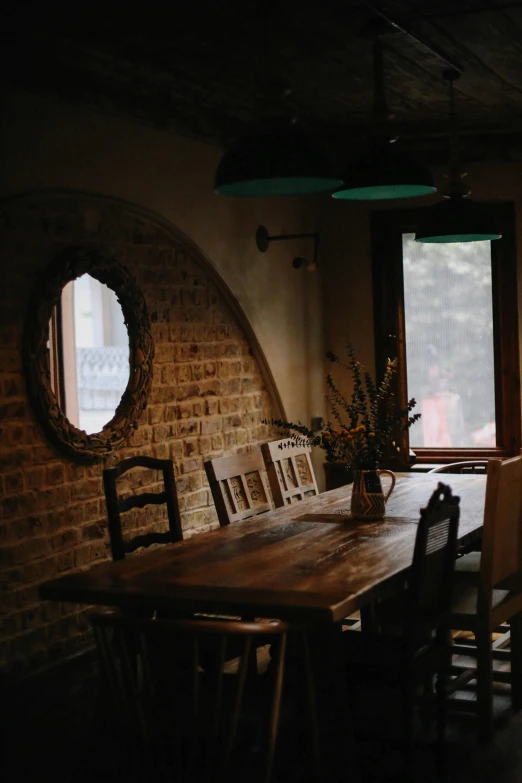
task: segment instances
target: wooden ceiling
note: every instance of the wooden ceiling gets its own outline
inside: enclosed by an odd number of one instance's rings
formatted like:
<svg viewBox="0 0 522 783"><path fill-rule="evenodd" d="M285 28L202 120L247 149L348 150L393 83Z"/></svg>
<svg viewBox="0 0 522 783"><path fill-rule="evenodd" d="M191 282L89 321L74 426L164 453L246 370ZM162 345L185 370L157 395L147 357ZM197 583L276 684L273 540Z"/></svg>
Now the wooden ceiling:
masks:
<svg viewBox="0 0 522 783"><path fill-rule="evenodd" d="M3 81L33 89L41 89L112 115L131 117L154 127L224 146L281 104L282 87L291 92L282 102L286 110L322 133L335 150L358 144L368 131L373 98L372 45L377 30L384 47L386 96L394 132L434 161L447 155L448 83L442 73L450 66L463 71L454 88L464 151L468 159L522 160L522 2L475 0L357 0L281 0L223 0L219 2L188 0L171 4L168 11L156 12L156 5L141 3L123 16L110 11L110 3L99 13L53 16L44 2L31 15L17 5L3 24Z"/></svg>

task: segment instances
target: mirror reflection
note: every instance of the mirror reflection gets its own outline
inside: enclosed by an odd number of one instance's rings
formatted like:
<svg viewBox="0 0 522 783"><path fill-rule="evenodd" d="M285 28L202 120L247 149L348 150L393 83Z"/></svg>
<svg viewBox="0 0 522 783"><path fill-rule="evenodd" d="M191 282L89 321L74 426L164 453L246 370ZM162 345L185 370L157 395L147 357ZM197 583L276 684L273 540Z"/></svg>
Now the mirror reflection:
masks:
<svg viewBox="0 0 522 783"><path fill-rule="evenodd" d="M114 291L87 273L63 287L59 306L54 309L50 323L50 341L51 385L62 410L72 424L89 434L98 433L113 418L129 379L129 339L121 307Z"/></svg>

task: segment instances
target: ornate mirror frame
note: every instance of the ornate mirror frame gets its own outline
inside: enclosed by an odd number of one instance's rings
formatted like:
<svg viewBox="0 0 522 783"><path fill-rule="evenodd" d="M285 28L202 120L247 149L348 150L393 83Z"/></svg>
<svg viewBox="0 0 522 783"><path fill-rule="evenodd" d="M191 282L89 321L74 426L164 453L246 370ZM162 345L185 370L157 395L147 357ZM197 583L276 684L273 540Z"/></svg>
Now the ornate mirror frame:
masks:
<svg viewBox="0 0 522 783"><path fill-rule="evenodd" d="M107 249L96 245L67 248L50 264L36 286L32 296L27 314L23 349L24 369L28 393L37 417L45 432L61 451L80 460L91 460L103 457L122 447L137 425L141 413L146 407L152 382L154 347L145 299L134 278ZM106 424L100 433L89 435L72 424L61 409L51 385L49 339L49 325L54 307L59 303L64 285L87 273L116 292L122 310L129 337L129 381L112 420Z"/></svg>

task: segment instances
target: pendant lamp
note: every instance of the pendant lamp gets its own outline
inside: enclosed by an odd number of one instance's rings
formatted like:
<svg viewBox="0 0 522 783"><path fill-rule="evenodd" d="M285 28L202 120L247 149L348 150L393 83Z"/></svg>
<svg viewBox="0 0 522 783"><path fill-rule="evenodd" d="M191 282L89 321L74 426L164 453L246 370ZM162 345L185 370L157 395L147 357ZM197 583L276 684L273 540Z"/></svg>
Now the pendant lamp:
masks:
<svg viewBox="0 0 522 783"><path fill-rule="evenodd" d="M348 200L377 200L418 197L431 194L436 191L431 173L428 168L407 153L400 150L389 136L388 120L389 114L386 103L384 88L382 45L377 36L374 42L373 60L374 64L374 88L373 133L365 153L343 176L344 185L332 194L334 198Z"/></svg>
<svg viewBox="0 0 522 783"><path fill-rule="evenodd" d="M450 83L450 158L447 190L444 196L444 200L425 210L425 215L421 220L415 236L415 241L425 243L446 243L488 241L501 238L494 216L486 205L472 201L469 197L469 188L464 182L466 174L460 171L458 151L458 139L457 122L454 107L453 82L459 75L455 72L446 72L446 76Z"/></svg>
<svg viewBox="0 0 522 783"><path fill-rule="evenodd" d="M221 195L250 197L269 196L286 196L316 193L332 190L342 184L342 180L336 174L333 164L310 131L289 119L276 119L262 124L250 134L233 144L223 157L216 172L214 192Z"/></svg>

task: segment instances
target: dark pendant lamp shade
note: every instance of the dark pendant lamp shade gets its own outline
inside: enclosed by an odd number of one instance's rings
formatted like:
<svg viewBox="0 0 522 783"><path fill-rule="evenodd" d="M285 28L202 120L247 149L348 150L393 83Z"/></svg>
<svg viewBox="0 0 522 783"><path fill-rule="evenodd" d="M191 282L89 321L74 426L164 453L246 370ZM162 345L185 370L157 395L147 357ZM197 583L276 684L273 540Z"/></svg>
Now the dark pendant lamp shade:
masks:
<svg viewBox="0 0 522 783"><path fill-rule="evenodd" d="M332 194L334 198L348 200L374 200L395 199L417 197L432 194L436 189L430 170L413 157L402 151L395 148L395 144L385 141L381 145L373 146L367 155L358 161L343 177L344 185Z"/></svg>
<svg viewBox="0 0 522 783"><path fill-rule="evenodd" d="M416 242L429 243L447 243L485 241L498 239L502 236L491 212L485 205L475 202L468 198L455 196L445 199L432 207L428 208L424 217L421 221L415 236Z"/></svg>
<svg viewBox="0 0 522 783"><path fill-rule="evenodd" d="M224 155L216 172L214 192L221 195L251 197L274 196L287 196L317 193L333 190L343 183L326 153L307 129L289 121L276 121L264 125L232 145Z"/></svg>

